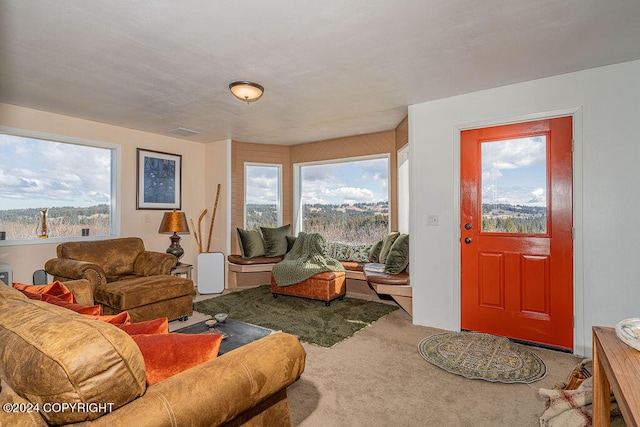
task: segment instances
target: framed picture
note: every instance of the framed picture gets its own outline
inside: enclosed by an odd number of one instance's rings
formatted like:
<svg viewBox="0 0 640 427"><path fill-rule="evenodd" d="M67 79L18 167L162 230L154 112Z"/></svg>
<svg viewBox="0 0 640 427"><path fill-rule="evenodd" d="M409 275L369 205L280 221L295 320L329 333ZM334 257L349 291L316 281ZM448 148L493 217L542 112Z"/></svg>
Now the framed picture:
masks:
<svg viewBox="0 0 640 427"><path fill-rule="evenodd" d="M181 209L181 155L177 155L137 148L137 204L136 209L157 209L162 210Z"/></svg>

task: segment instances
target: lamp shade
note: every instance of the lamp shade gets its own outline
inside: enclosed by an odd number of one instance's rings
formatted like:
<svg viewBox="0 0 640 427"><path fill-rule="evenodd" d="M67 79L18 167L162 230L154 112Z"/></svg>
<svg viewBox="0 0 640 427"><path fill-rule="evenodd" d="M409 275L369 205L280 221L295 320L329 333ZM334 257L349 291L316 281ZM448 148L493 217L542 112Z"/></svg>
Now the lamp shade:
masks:
<svg viewBox="0 0 640 427"><path fill-rule="evenodd" d="M264 92L264 88L259 84L247 81L238 81L230 84L229 87L233 95L239 99L248 103L256 101L261 98Z"/></svg>
<svg viewBox="0 0 640 427"><path fill-rule="evenodd" d="M188 223L184 212L173 211L171 212L165 212L161 223L159 229L159 233L189 233Z"/></svg>

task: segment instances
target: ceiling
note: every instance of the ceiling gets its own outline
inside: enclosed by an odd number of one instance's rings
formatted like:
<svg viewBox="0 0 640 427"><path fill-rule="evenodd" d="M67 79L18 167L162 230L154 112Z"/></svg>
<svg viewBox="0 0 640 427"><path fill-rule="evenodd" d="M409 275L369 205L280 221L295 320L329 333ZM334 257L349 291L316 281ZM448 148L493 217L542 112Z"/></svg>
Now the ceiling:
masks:
<svg viewBox="0 0 640 427"><path fill-rule="evenodd" d="M407 114L408 105L509 84L611 64L640 59L640 0L330 0L316 1L284 0L147 0L1 0L0 5L0 102L161 134L180 126L200 133L185 140L208 142L230 138L241 141L287 145L394 129ZM230 81L251 80L265 86L265 95L251 106L234 98L228 89Z"/></svg>

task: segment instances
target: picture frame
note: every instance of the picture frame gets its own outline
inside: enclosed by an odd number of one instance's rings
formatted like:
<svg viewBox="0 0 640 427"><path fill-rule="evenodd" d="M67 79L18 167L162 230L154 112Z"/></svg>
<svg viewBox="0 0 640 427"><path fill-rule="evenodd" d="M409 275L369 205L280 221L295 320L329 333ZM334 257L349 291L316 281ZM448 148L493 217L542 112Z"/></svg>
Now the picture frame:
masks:
<svg viewBox="0 0 640 427"><path fill-rule="evenodd" d="M151 209L162 210L181 209L181 185L182 157L181 155L137 148L137 189L136 194L137 202L136 209Z"/></svg>

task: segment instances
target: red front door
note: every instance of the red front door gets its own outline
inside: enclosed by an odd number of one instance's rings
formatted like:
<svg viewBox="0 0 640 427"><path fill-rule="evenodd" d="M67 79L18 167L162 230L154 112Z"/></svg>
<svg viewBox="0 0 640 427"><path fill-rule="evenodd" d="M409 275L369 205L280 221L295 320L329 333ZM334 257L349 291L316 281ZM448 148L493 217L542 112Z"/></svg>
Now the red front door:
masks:
<svg viewBox="0 0 640 427"><path fill-rule="evenodd" d="M461 329L483 332L573 350L572 144L572 118L566 117L463 131L461 138Z"/></svg>

